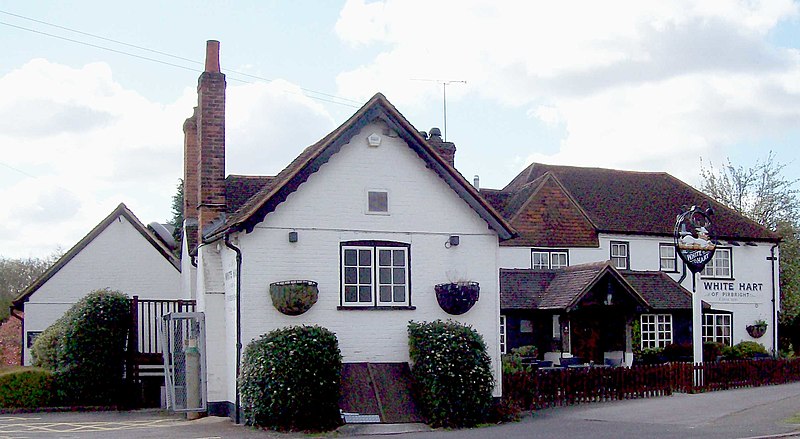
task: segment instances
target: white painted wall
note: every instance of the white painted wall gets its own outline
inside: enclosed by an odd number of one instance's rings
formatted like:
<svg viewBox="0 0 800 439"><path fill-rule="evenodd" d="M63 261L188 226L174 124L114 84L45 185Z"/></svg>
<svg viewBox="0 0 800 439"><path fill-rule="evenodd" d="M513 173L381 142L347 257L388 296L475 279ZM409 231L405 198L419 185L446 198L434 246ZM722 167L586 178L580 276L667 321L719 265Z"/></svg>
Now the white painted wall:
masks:
<svg viewBox="0 0 800 439"><path fill-rule="evenodd" d="M383 135L383 143L377 148L367 146L366 137L373 132L382 133L384 126L370 125L359 133L249 234L240 233L234 242L243 252L241 305L242 321L242 339L244 344L274 329L291 325L320 324L336 333L345 362L408 362L407 322L451 318L471 325L483 336L489 350L497 383L494 395L500 396L499 330L497 317L499 313L498 235L400 139ZM340 243L352 240L386 240L410 244L411 303L415 310L340 310ZM269 283L294 279L308 279L319 283L319 300L308 312L299 316L285 316L273 307L269 295ZM451 316L442 311L435 299L434 284L457 280L474 280L481 284L480 299L473 309L461 316ZM389 215L365 214L368 189L383 189L389 192ZM224 250L222 269L227 272L235 268L232 251ZM230 336L224 347L208 344L209 358L216 352L231 351ZM234 401L233 371L229 369L226 401ZM444 248L449 235L460 235L460 246ZM224 391L209 380L209 398ZM226 277L226 295L235 295L235 284L227 282L232 275ZM299 241L288 243L288 231L298 231ZM229 328L235 329L233 315L228 312Z"/></svg>
<svg viewBox="0 0 800 439"><path fill-rule="evenodd" d="M749 340L761 343L769 350L773 349L773 335L776 319L773 309L773 283L775 288L774 297L779 298L778 270L776 260L774 278L772 270L772 261L768 260L772 243L759 243L755 246L727 246L724 241L720 247L732 248L733 268L733 279L709 279L697 274L697 291L702 295L702 299L711 304L714 309L733 311L733 326L732 343ZM638 271L658 271L660 266L659 251L659 244L673 244L672 236L655 237L651 236L602 234L599 238L599 248L569 248L569 264L573 265L610 260L610 241L629 241L630 269ZM505 268L531 268L531 247L500 247L500 267ZM746 326L754 323L758 318L768 322L768 334L758 339L754 339L747 334ZM733 284L732 291L750 293L750 297L724 297L720 286L713 287L719 283ZM681 285L692 292L692 273L688 271ZM748 284L761 284L760 291L746 291ZM668 273L675 281L680 280L682 273ZM678 258L678 268L682 267L682 262ZM780 300L776 300L776 309Z"/></svg>
<svg viewBox="0 0 800 439"><path fill-rule="evenodd" d="M28 331L42 331L62 316L64 312L87 294L97 289L108 288L122 292L130 296L137 295L141 298L176 299L182 298L180 294L180 272L140 234L122 214L117 220L112 222L82 250L36 291L25 305L24 329L26 336ZM24 348L24 363L30 364L30 353L27 344Z"/></svg>

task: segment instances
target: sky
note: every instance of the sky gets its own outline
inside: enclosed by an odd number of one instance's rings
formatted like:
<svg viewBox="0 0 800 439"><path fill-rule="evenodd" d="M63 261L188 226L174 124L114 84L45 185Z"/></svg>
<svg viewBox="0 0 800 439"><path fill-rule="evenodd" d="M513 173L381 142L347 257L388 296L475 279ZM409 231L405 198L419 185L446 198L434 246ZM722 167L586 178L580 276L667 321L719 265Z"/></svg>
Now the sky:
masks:
<svg viewBox="0 0 800 439"><path fill-rule="evenodd" d="M418 130L440 127L457 148L456 167L469 181L479 174L482 187L501 188L531 162L669 173L696 186L702 166L732 164L750 167L773 151L788 180L800 179L800 4L792 1L620 1L554 2L477 0L217 1L60 2L0 0L0 199L0 257L42 257L71 248L120 203L125 203L144 224L171 219L171 201L182 173L183 121L192 114L207 39L221 41L221 67L227 78L227 174L275 175L303 150L342 123L374 94L381 91Z"/></svg>

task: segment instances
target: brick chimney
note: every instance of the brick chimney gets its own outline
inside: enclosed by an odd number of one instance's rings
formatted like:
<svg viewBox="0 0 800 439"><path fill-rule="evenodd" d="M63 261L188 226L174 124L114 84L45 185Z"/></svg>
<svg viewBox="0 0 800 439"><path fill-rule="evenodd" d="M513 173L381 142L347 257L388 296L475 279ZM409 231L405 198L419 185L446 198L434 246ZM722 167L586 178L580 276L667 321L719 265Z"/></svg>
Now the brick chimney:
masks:
<svg viewBox="0 0 800 439"><path fill-rule="evenodd" d="M198 213L198 180L197 173L199 157L199 152L197 130L197 108L195 107L193 115L185 120L183 127L184 133L184 164L183 187L184 192L183 203L184 229L184 237L188 239L189 247L189 252L193 251L197 243L195 239L197 235Z"/></svg>
<svg viewBox="0 0 800 439"><path fill-rule="evenodd" d="M428 142L441 157L453 167L454 167L454 159L456 150L455 143L443 141L440 129L433 127L430 131Z"/></svg>
<svg viewBox="0 0 800 439"><path fill-rule="evenodd" d="M225 181L225 94L226 84L225 75L220 72L219 55L219 42L212 40L207 42L205 69L198 81L198 105L195 113L198 151L196 178L198 195L197 201L198 217L198 243L202 242L202 230L221 218L226 210Z"/></svg>

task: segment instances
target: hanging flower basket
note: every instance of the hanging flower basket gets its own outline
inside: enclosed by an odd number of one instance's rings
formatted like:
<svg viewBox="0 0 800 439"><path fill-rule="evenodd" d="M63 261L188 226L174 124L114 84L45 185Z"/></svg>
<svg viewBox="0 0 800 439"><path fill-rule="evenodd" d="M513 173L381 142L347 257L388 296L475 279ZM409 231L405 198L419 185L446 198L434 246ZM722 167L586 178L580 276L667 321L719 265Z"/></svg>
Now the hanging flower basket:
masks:
<svg viewBox="0 0 800 439"><path fill-rule="evenodd" d="M308 280L293 280L271 283L269 288L273 306L283 314L294 316L302 314L309 310L317 301L318 297L318 287L316 282Z"/></svg>
<svg viewBox="0 0 800 439"><path fill-rule="evenodd" d="M471 309L478 300L480 288L479 283L475 282L454 282L435 285L435 289L437 300L441 308L449 314L456 315L464 314Z"/></svg>
<svg viewBox="0 0 800 439"><path fill-rule="evenodd" d="M757 324L753 325L749 325L745 327L749 335L754 338L759 338L763 336L766 332L767 328L767 324Z"/></svg>

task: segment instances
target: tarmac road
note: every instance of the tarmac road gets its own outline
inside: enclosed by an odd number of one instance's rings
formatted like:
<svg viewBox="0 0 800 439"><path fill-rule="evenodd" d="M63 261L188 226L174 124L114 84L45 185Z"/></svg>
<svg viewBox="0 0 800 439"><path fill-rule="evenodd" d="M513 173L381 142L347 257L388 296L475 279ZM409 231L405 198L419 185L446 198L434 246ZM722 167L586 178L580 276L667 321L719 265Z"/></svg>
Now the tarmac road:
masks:
<svg viewBox="0 0 800 439"><path fill-rule="evenodd" d="M519 422L466 430L431 430L419 424L346 426L338 431L314 437L344 437L392 433L391 438L553 438L709 438L800 437L800 425L785 422L791 417L800 418L800 383L785 385L694 394L678 394L668 397L601 403L546 409L526 416ZM287 434L263 431L233 424L226 418L207 418L186 422L181 416L152 410L125 412L82 412L0 415L0 439L47 438L105 438L124 439L179 438L209 439L216 438L285 438L306 437L300 433Z"/></svg>

